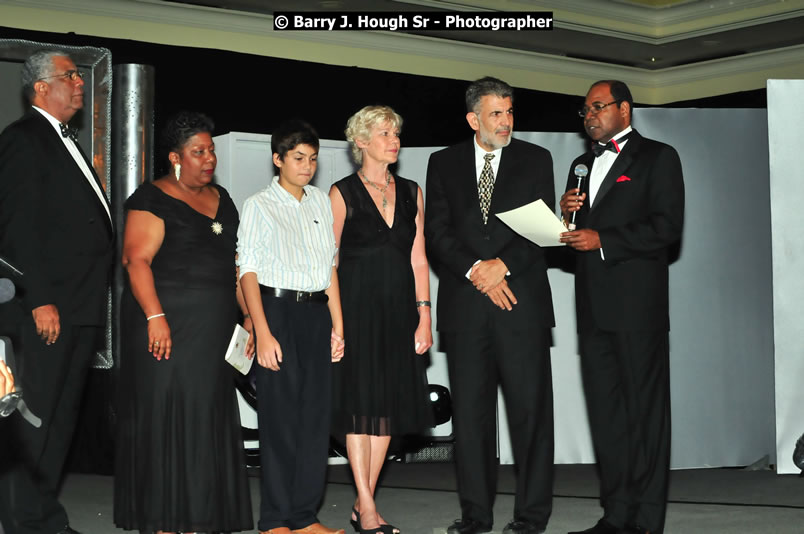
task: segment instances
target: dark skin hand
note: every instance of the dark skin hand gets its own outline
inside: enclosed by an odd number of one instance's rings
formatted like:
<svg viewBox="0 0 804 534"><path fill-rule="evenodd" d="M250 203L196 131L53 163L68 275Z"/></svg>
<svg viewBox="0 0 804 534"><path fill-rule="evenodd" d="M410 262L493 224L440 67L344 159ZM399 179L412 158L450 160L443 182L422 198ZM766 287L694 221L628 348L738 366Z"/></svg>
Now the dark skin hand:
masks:
<svg viewBox="0 0 804 534"><path fill-rule="evenodd" d="M591 229L581 229L562 233L560 237L560 241L579 251L586 251L601 249L601 244L598 232ZM577 211L582 207L587 195L583 193L577 188L573 188L564 193L560 200L560 208L565 221L570 221L572 213Z"/></svg>
<svg viewBox="0 0 804 534"><path fill-rule="evenodd" d="M601 244L598 232L590 229L581 229L575 231L565 232L561 234L560 241L579 251L587 251L596 250L601 248Z"/></svg>
<svg viewBox="0 0 804 534"><path fill-rule="evenodd" d="M36 327L37 334L49 345L55 343L60 333L60 319L57 307L51 304L36 307L32 310L32 314Z"/></svg>
<svg viewBox="0 0 804 534"><path fill-rule="evenodd" d="M147 322L148 338L149 338L148 347L148 351L158 360L164 359L169 360L172 348L172 341L170 329L165 315L152 319Z"/></svg>
<svg viewBox="0 0 804 534"><path fill-rule="evenodd" d="M560 209L565 220L570 220L572 213L578 211L583 206L583 202L586 198L586 193L581 194L579 188L573 188L563 194L560 200Z"/></svg>

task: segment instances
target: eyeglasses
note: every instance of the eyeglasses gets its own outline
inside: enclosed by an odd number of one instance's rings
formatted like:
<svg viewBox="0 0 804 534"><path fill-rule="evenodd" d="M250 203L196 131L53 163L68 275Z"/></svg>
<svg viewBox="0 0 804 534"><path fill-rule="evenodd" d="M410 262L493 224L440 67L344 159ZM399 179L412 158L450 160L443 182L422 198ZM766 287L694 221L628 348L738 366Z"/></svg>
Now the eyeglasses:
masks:
<svg viewBox="0 0 804 534"><path fill-rule="evenodd" d="M593 103L591 107L585 106L578 111L578 115L583 118L591 111L595 115L602 111L602 110L608 106L620 102L617 100L604 104L597 102Z"/></svg>
<svg viewBox="0 0 804 534"><path fill-rule="evenodd" d="M80 78L83 79L85 75L84 71L74 70L69 70L65 72L66 73L45 77L39 79L44 80L55 78L64 78L72 80L70 81L75 81Z"/></svg>

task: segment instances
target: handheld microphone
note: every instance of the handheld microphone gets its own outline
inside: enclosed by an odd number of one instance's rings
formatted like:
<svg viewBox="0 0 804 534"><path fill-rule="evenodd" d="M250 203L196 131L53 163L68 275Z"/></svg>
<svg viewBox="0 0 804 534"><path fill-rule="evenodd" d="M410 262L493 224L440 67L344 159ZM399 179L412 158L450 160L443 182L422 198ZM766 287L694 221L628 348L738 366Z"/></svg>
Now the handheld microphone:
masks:
<svg viewBox="0 0 804 534"><path fill-rule="evenodd" d="M579 191L579 196L582 188L583 179L588 175L588 167L584 164L579 164L574 168L574 173L577 179L577 183L576 186ZM568 225L568 230L573 231L577 228L575 222L577 211L572 212L570 221Z"/></svg>
<svg viewBox="0 0 804 534"><path fill-rule="evenodd" d="M15 294L15 286L11 280L7 278L0 278L0 305L10 301L14 298Z"/></svg>

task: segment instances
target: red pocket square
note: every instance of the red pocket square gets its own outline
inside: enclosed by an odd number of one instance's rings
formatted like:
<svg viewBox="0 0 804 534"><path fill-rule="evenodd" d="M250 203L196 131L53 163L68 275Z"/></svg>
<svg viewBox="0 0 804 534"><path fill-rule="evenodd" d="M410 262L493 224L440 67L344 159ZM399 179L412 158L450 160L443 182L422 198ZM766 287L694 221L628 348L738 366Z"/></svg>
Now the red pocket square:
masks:
<svg viewBox="0 0 804 534"><path fill-rule="evenodd" d="M624 175L621 175L616 181L617 183L631 181L631 180L628 176Z"/></svg>

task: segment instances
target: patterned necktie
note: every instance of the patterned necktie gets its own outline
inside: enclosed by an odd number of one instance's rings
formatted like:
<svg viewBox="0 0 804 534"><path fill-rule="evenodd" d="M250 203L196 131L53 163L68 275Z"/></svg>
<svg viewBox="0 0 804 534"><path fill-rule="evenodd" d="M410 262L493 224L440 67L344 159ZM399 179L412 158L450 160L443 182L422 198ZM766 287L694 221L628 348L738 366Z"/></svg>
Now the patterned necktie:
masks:
<svg viewBox="0 0 804 534"><path fill-rule="evenodd" d="M78 142L77 129L75 128L70 128L67 124L61 123L59 124L61 132L61 135L66 138L68 137L72 139L74 142Z"/></svg>
<svg viewBox="0 0 804 534"><path fill-rule="evenodd" d="M494 184L494 174L491 165L491 160L496 156L492 153L488 153L484 155L485 163L478 182L478 189L480 206L484 224L488 223L487 222Z"/></svg>

